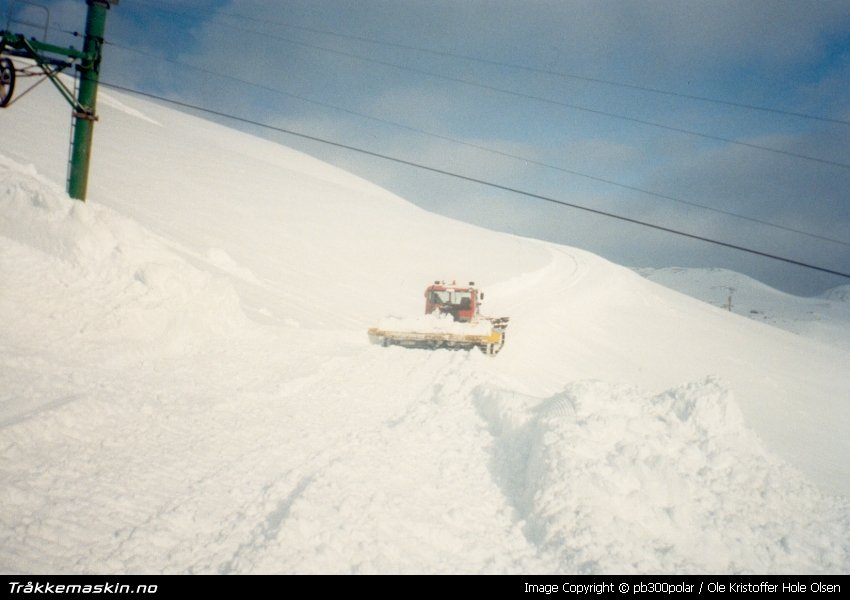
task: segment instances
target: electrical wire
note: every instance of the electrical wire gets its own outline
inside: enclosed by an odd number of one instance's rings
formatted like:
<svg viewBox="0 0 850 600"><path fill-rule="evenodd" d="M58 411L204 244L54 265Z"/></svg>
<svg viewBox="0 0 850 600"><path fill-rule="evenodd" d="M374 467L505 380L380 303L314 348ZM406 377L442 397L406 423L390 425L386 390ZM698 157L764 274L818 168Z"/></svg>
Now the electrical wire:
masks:
<svg viewBox="0 0 850 600"><path fill-rule="evenodd" d="M848 246L850 246L850 244L837 240L816 235L749 217L698 204L685 201L674 197L656 193L623 184L606 179L589 175L543 163L529 160L525 158L491 149L486 147L454 139L447 136L443 136L412 128L399 124L365 115L330 105L324 105L331 108L344 111L365 118L373 119L396 126L401 127L421 133L426 135L430 135L456 143L474 147L481 150L516 159L523 160L529 163L548 168L559 170L564 172L598 181L676 202L693 206L757 223L791 232L816 238ZM281 128L277 128L246 119L197 106L191 106L196 110L203 111L233 119L238 119L252 124L277 130L286 133L329 144L333 144L351 150L369 154L381 158L398 162L444 174L450 176L469 180L481 184L496 187L517 193L526 195L551 202L558 202L570 207L597 213L616 218L678 234L713 243L726 244L715 240L710 240L707 238L686 233L639 221L598 210L562 202L557 200L536 195L513 188L508 188L494 183L467 177L462 175L436 169L423 165L379 154L349 146L341 145L331 141L316 138ZM584 110L617 118L621 118L649 125L656 126L694 135L698 135L731 143L738 143L747 146L781 153L806 159L850 168L850 165L809 157L774 149L744 143L733 140L728 140L724 138L719 138L696 132L692 132L622 116L568 104L566 103L561 103L542 98L522 94L522 96L541 101L555 103L580 110ZM473 85L482 87L505 93L514 94L519 93L460 79L450 78L430 72L376 60L314 45L287 39L277 36L270 36L285 42L298 44L332 53L340 54L358 59L372 62L402 69L411 70L435 77L446 78L450 80L469 85ZM424 52L429 52L470 60L474 60L518 68L524 68L518 65L512 65L479 59L472 57L462 56L409 46L390 44L385 44L387 45L403 47ZM355 36L347 36L343 34L337 34L333 32L314 30L307 28L301 28L283 23L276 23L285 26L297 29L303 29L317 33L333 35L339 37L355 39L377 44L381 44L381 42ZM316 101L271 88L232 78L246 85L252 85L276 92L288 95L310 102L316 102ZM51 27L52 30L76 36L81 35L77 32ZM760 254L764 256L768 256L767 254L756 251L748 250L738 246L728 245L729 247L733 247ZM226 13L220 13L226 16L237 18L249 18L243 16ZM772 257L802 265L803 263L770 255ZM220 73L217 73L203 69L198 69L208 73L220 76L226 76ZM590 80L605 83L613 83L607 81L584 78ZM251 31L259 35L269 35L262 32ZM136 90L125 89L133 93L143 93ZM548 74L559 75L565 75L552 72L547 72ZM647 87L645 91L658 91ZM543 72L543 71L529 68L528 70ZM171 101L165 98L159 97L159 99L166 101ZM118 46L129 50L135 50L130 48ZM810 265L806 265L812 268L821 269ZM629 87L635 87L638 89L643 89L636 86L626 86ZM693 99L705 99L695 97ZM249 19L251 20L260 21L257 19ZM838 274L836 271L832 274Z"/></svg>
<svg viewBox="0 0 850 600"><path fill-rule="evenodd" d="M511 96L566 108L681 134L722 142L799 159L846 169L850 169L850 163L841 162L779 149L664 124L592 108L580 105L507 89L488 84L450 76L415 67L407 66L362 55L326 47L256 30L211 22L210 25L252 34L348 58L427 76L433 78Z"/></svg>
<svg viewBox="0 0 850 600"><path fill-rule="evenodd" d="M700 209L796 234L849 247L849 242L801 230L764 220L705 205L615 181L609 178L605 178L550 164L465 141L413 127L400 123L361 113L320 101L295 94L276 88L252 82L230 75L167 58L109 41L106 43L122 50L133 52L165 62L192 69L202 73L219 77L244 85L271 92L376 122L392 126L426 136L447 141L544 168L554 170L657 198Z"/></svg>
<svg viewBox="0 0 850 600"><path fill-rule="evenodd" d="M776 108L660 89L649 86L627 83L606 79L500 61L470 55L453 53L448 51L381 40L323 29L302 26L271 19L261 19L245 15L217 10L203 10L205 14L221 16L255 22L266 25L270 24L310 33L330 36L387 47L414 51L437 56L464 60L493 66L504 67L539 74L617 87L661 95L722 105L738 108L837 124L850 125L850 121ZM143 0L140 2L156 10L187 16L191 14L155 7Z"/></svg>
<svg viewBox="0 0 850 600"><path fill-rule="evenodd" d="M523 196L560 206L579 210L667 233L790 264L844 278L850 279L850 273L834 270L774 254L703 236L609 212L580 205L520 189L426 165L303 133L220 111L115 84L101 80L100 84L110 88L130 93L219 117L266 129L392 162Z"/></svg>

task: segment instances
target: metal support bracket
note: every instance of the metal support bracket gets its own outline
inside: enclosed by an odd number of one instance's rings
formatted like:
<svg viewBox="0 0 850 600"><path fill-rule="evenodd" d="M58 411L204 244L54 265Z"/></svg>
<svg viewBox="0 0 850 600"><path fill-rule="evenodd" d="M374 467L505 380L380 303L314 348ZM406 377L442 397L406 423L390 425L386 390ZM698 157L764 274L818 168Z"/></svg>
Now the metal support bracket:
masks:
<svg viewBox="0 0 850 600"><path fill-rule="evenodd" d="M73 137L67 191L72 198L85 201L94 122L98 120L96 113L96 98L105 27L106 14L112 5L117 5L119 0L85 0L88 6L83 50L61 47L5 30L0 31L0 55L5 54L33 60L72 108L72 115L74 119ZM80 75L80 85L76 95L57 75L74 63ZM14 72L6 90L12 93ZM4 104L9 105L8 98L4 98Z"/></svg>

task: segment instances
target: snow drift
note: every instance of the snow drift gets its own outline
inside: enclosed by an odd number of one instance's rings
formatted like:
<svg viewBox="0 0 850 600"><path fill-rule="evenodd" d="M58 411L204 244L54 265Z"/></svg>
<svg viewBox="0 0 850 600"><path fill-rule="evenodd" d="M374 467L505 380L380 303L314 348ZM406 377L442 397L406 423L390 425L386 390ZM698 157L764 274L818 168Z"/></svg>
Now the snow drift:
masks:
<svg viewBox="0 0 850 600"><path fill-rule="evenodd" d="M282 146L128 97L104 96L97 132L89 204L71 203L61 189L65 126L49 90L39 89L0 117L0 406L0 567L6 572L382 573L845 572L850 561L850 355L840 348L738 317L666 289L581 250L486 231L427 213L364 181ZM495 359L477 353L370 347L365 329L387 316L413 320L422 311L421 289L434 278L475 279L487 293L487 313L512 317L506 347Z"/></svg>
<svg viewBox="0 0 850 600"><path fill-rule="evenodd" d="M765 573L841 571L849 546L830 535L837 523L842 530L849 525L845 506L825 500L801 475L769 454L748 427L728 388L711 378L652 396L634 387L587 381L573 383L551 398L536 399L488 389L477 400L496 433L495 460L507 493L526 522L525 532L561 572L585 573Z"/></svg>

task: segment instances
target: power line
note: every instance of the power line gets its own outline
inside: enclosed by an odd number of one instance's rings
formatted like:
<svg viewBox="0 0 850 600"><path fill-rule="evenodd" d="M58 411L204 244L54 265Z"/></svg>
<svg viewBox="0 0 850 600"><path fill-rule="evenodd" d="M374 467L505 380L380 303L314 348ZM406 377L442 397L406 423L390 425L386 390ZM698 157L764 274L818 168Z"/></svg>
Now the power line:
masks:
<svg viewBox="0 0 850 600"><path fill-rule="evenodd" d="M667 96L752 110L824 122L846 125L850 125L850 121L776 108L660 89L649 86L621 82L595 77L494 60L470 55L453 53L442 50L394 42L298 25L270 19L259 19L251 16L217 10L206 10L205 13L267 24L278 25L286 28L377 45L414 51L442 57L459 59L477 63L509 68L544 75L595 83ZM174 12L188 17L188 13ZM154 8L163 11L168 9Z"/></svg>
<svg viewBox="0 0 850 600"><path fill-rule="evenodd" d="M772 222L685 200L669 195L644 189L605 178L550 164L465 141L413 127L400 123L365 114L275 88L238 78L234 76L163 57L114 42L106 42L112 46L170 63L233 81L240 84L275 93L355 116L449 142L480 150L533 165L562 172L653 197L697 208L773 228L849 247L850 242L840 240L778 224Z"/></svg>
<svg viewBox="0 0 850 600"><path fill-rule="evenodd" d="M845 125L850 125L850 121L825 117L798 112L689 94L659 89L647 86L614 81L605 79L539 68L513 63L509 63L467 55L457 54L433 49L375 40L368 38L343 34L324 30L318 30L305 27L275 22L282 26L297 29L375 44L421 52L451 58L457 58L477 63L510 68L534 73L587 82L596 83L662 95L759 111L806 119Z"/></svg>
<svg viewBox="0 0 850 600"><path fill-rule="evenodd" d="M613 213L568 202L516 188L414 162L299 132L271 125L254 120L188 103L175 100L123 86L105 82L101 80L101 84L107 87L131 93L246 124L267 129L388 161L516 194L561 206L575 209L626 222L671 234L712 244L841 277L850 279L850 273L830 269L773 254L659 225Z"/></svg>
<svg viewBox="0 0 850 600"><path fill-rule="evenodd" d="M255 30L212 22L214 26L253 34L308 48L346 57L361 61L393 68L447 81L525 99L606 117L673 132L736 145L845 169L850 169L850 163L846 163L732 139L628 116L534 95L507 89L483 83L437 73L424 69L399 64L326 47Z"/></svg>
<svg viewBox="0 0 850 600"><path fill-rule="evenodd" d="M571 103L542 97L469 80L445 75L418 68L400 65L387 61L380 60L324 47L304 42L297 41L270 35L285 42L389 67L421 74L431 77L529 100L563 107L575 110L678 133L736 145L842 168L850 170L850 163L846 163L812 156L714 135L605 111Z"/></svg>

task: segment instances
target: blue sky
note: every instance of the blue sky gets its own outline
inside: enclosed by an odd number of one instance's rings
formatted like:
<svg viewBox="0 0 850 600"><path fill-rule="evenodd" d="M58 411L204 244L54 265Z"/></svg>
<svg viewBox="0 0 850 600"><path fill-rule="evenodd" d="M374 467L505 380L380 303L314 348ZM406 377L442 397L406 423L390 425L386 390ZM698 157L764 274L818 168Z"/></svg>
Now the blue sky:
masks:
<svg viewBox="0 0 850 600"><path fill-rule="evenodd" d="M850 3L838 1L525 1L516 0L392 1L123 0L109 12L102 80L509 187L850 273ZM267 130L231 123L344 167L428 209L491 228L586 248L627 266L699 266L732 268L794 293L813 294L847 280L601 217ZM52 43L79 43L64 32L84 29L84 0L36 0L50 8ZM10 0L0 0L4 14Z"/></svg>

